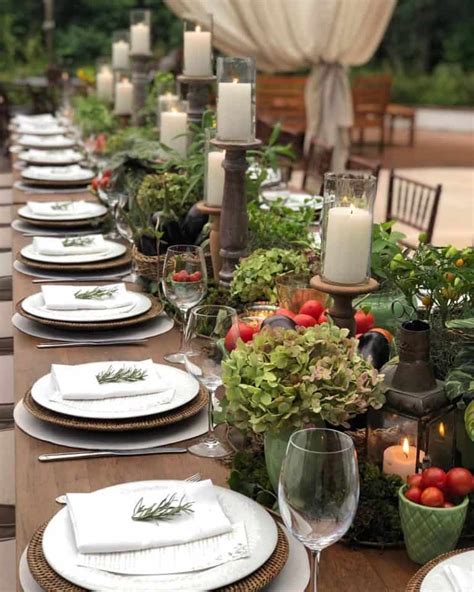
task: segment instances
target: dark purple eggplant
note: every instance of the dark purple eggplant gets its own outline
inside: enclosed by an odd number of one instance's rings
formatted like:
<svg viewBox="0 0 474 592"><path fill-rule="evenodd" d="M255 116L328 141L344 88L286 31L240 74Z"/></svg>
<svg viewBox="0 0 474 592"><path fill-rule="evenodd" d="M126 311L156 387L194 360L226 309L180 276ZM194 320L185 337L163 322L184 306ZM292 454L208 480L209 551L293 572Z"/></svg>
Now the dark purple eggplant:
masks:
<svg viewBox="0 0 474 592"><path fill-rule="evenodd" d="M269 317L268 317L263 321L261 326L262 328L267 327L273 327L271 328L281 327L287 329L296 329L296 323L290 318L284 315L274 315Z"/></svg>
<svg viewBox="0 0 474 592"><path fill-rule="evenodd" d="M193 205L186 215L183 222L182 226L183 232L187 235L188 239L188 244L195 244L204 226L208 222L208 217L206 214L202 214L198 209L196 205Z"/></svg>
<svg viewBox="0 0 474 592"><path fill-rule="evenodd" d="M377 332L371 332L369 331L360 337L359 341L358 350L359 354L365 359L371 362L376 369L380 369L386 363L387 363L390 357L390 346L388 341L385 336Z"/></svg>

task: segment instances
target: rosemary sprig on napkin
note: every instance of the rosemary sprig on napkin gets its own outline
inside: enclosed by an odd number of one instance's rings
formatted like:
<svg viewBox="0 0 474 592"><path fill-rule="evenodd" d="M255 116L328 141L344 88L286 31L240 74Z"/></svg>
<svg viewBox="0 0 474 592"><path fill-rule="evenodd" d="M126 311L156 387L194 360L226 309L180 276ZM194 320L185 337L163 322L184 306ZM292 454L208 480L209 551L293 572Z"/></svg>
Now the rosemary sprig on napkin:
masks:
<svg viewBox="0 0 474 592"><path fill-rule="evenodd" d="M124 367L114 370L113 366L109 366L106 370L100 372L95 376L99 384L125 382L137 382L143 380L147 377L147 372L148 371L133 367Z"/></svg>
<svg viewBox="0 0 474 592"><path fill-rule="evenodd" d="M71 206L73 202L71 201L67 201L65 202L59 202L51 206L52 211L53 210L56 210L63 211L67 209Z"/></svg>
<svg viewBox="0 0 474 592"><path fill-rule="evenodd" d="M94 289L88 290L79 290L74 293L74 296L79 299L88 300L101 300L112 296L117 290L117 288L110 288L110 289L95 287Z"/></svg>
<svg viewBox="0 0 474 592"><path fill-rule="evenodd" d="M139 521L151 521L168 520L181 513L189 514L194 512L192 507L193 502L183 503L184 494L178 502L177 499L177 495L174 493L168 496L167 496L160 502L147 506L143 505L143 498L140 499L135 506L132 515L132 520Z"/></svg>
<svg viewBox="0 0 474 592"><path fill-rule="evenodd" d="M91 245L94 241L94 238L88 237L75 237L73 238L67 238L62 241L63 246L66 247L79 246L79 247L83 246L87 246Z"/></svg>

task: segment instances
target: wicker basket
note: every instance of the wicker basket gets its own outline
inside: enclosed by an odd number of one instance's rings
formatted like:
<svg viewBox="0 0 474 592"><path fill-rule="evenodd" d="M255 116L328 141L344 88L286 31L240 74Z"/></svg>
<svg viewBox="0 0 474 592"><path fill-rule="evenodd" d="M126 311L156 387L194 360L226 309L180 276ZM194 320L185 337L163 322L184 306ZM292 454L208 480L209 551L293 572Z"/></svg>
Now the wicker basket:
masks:
<svg viewBox="0 0 474 592"><path fill-rule="evenodd" d="M164 261L164 257L159 255L151 256L145 255L139 251L135 245L133 245L132 254L133 261L138 274L146 279L157 282L159 281L160 273Z"/></svg>

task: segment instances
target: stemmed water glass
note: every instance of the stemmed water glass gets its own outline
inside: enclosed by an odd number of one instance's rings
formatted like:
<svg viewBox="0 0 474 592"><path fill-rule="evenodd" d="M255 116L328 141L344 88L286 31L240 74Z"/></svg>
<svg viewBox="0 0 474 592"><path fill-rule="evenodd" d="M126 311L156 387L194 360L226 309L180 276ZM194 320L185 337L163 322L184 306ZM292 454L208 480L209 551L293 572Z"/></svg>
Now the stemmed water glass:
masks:
<svg viewBox="0 0 474 592"><path fill-rule="evenodd" d="M116 205L115 204L114 213L115 225L120 237L127 241L132 249L134 242L134 237L128 214L128 199L125 194L121 194ZM138 278L137 268L135 259L132 254L131 265L131 270L128 276L129 281L136 282Z"/></svg>
<svg viewBox="0 0 474 592"><path fill-rule="evenodd" d="M347 435L336 430L312 428L294 432L290 438L280 474L278 497L279 507L284 523L294 536L311 551L311 569L313 581L313 591L317 592L317 584L320 554L323 549L335 543L347 532L355 516L359 497L359 482L357 456L352 439Z"/></svg>
<svg viewBox="0 0 474 592"><path fill-rule="evenodd" d="M116 208L120 201L122 201L126 203L128 198L127 195L121 192L113 190L99 190L100 199L108 208L111 215L112 222L112 226L110 230L106 235L106 238L113 240L119 240L122 236L117 232L115 212Z"/></svg>
<svg viewBox="0 0 474 592"><path fill-rule="evenodd" d="M188 448L188 451L198 456L209 457L222 457L228 455L230 451L223 442L218 439L214 431L213 414L213 403L216 391L222 384L221 371L221 363L226 353L224 342L226 335L233 326L237 329L238 318L235 309L225 306L207 305L197 307L191 311L185 332L185 369L196 378L209 392L208 415L208 432L204 439Z"/></svg>
<svg viewBox="0 0 474 592"><path fill-rule="evenodd" d="M165 258L161 281L164 294L168 301L176 307L181 313L183 321L183 330L179 352L169 353L164 356L165 360L172 363L185 363L185 355L184 330L186 326L189 311L201 301L207 292L207 275L204 254L201 247L193 245L176 245L168 248Z"/></svg>

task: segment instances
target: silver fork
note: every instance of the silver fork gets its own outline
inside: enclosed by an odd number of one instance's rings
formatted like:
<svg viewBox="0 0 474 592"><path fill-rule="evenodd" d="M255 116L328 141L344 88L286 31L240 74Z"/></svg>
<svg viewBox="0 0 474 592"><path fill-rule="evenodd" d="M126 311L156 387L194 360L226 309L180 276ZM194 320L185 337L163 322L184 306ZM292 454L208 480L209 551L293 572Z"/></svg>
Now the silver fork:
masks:
<svg viewBox="0 0 474 592"><path fill-rule="evenodd" d="M189 477L184 479L184 481L189 482L197 482L201 481L202 477L200 473L199 472L194 474ZM67 503L65 494L59 496L55 499L56 503L63 505Z"/></svg>

